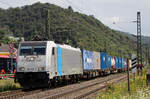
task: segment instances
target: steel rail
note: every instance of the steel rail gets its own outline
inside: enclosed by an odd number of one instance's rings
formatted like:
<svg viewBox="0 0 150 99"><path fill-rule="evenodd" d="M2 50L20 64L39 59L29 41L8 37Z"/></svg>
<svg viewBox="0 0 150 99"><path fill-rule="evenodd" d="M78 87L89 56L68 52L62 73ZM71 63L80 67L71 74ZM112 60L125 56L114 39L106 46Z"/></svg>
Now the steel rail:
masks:
<svg viewBox="0 0 150 99"><path fill-rule="evenodd" d="M78 88L64 92L51 95L51 96L46 97L46 99L54 99L65 96L66 95L79 91L93 86L104 83L110 81L114 79L113 75L112 78L108 79L101 80L95 83L91 84Z"/></svg>

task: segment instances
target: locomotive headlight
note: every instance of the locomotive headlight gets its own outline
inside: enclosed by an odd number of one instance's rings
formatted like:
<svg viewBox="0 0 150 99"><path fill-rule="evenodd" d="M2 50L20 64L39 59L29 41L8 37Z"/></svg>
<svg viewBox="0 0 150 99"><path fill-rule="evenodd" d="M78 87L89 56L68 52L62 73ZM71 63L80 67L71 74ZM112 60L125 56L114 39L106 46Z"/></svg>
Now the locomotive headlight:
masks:
<svg viewBox="0 0 150 99"><path fill-rule="evenodd" d="M24 67L20 67L19 69L20 71L24 71L26 69Z"/></svg>
<svg viewBox="0 0 150 99"><path fill-rule="evenodd" d="M45 69L45 67L38 67L38 71L44 71Z"/></svg>
<svg viewBox="0 0 150 99"><path fill-rule="evenodd" d="M32 61L35 59L32 57L29 59Z"/></svg>

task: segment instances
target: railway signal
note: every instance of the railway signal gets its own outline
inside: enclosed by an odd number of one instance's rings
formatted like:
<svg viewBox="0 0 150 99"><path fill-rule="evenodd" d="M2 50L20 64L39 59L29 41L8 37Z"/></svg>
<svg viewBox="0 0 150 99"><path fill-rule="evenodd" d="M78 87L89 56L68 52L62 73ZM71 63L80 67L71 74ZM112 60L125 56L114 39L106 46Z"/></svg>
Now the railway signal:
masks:
<svg viewBox="0 0 150 99"><path fill-rule="evenodd" d="M132 54L132 60L131 58L132 64L132 72L134 75L137 71L137 58L136 54Z"/></svg>
<svg viewBox="0 0 150 99"><path fill-rule="evenodd" d="M130 79L129 66L129 59L127 59L127 72L128 84L128 91L130 94Z"/></svg>

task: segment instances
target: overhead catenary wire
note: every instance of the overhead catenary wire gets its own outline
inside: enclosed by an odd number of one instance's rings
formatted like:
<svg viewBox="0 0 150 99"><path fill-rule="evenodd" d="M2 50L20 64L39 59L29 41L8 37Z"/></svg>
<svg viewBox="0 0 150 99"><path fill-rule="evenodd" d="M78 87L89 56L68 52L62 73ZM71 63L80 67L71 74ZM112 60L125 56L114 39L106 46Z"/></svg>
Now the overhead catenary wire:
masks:
<svg viewBox="0 0 150 99"><path fill-rule="evenodd" d="M130 21L125 21L115 22L111 23L116 26L116 27L122 31L128 32L129 31L119 25L118 23L121 23L119 24L124 23L122 24L128 23L126 24L130 23L134 23L136 22L132 20Z"/></svg>
<svg viewBox="0 0 150 99"><path fill-rule="evenodd" d="M72 6L78 10L83 13L83 11L78 7L71 2L72 1L66 0L68 4L72 5ZM98 32L96 31L92 29L91 32ZM120 28L122 29L120 30L124 30L124 29L118 26ZM105 49L106 49L106 48L105 47Z"/></svg>

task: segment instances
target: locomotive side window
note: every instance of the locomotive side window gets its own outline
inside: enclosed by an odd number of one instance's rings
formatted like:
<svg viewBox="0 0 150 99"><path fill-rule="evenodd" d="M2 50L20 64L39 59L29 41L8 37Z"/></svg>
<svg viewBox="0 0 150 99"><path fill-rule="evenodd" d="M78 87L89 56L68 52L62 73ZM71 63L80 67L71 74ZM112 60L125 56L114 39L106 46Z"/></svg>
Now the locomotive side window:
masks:
<svg viewBox="0 0 150 99"><path fill-rule="evenodd" d="M55 55L55 51L53 46L52 51L52 55Z"/></svg>
<svg viewBox="0 0 150 99"><path fill-rule="evenodd" d="M21 46L20 51L20 55L31 55L32 53L32 46Z"/></svg>

